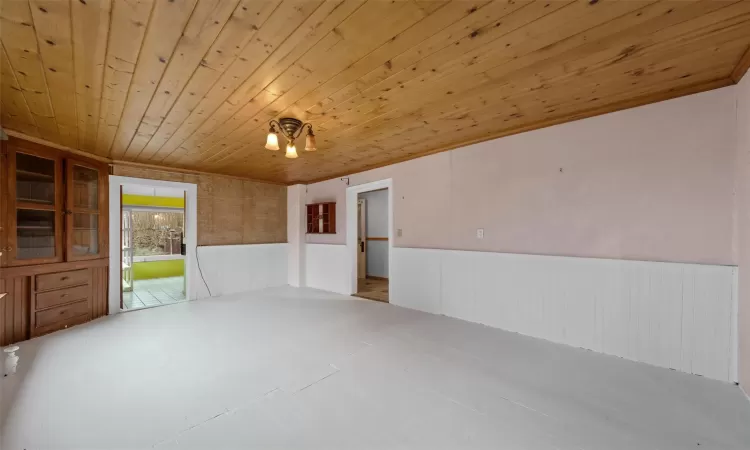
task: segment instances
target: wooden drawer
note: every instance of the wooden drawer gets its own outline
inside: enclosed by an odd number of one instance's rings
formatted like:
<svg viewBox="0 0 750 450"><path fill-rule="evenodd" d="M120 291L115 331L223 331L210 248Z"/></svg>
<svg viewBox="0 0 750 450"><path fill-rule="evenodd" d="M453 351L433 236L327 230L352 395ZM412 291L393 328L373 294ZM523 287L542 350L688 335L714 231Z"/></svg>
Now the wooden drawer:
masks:
<svg viewBox="0 0 750 450"><path fill-rule="evenodd" d="M81 300L87 300L90 295L91 287L88 285L43 292L36 294L35 310L40 310L59 305Z"/></svg>
<svg viewBox="0 0 750 450"><path fill-rule="evenodd" d="M46 332L51 331L50 328L58 329L63 328L66 322L84 317L88 319L90 313L89 298L77 302L41 311L35 312L35 334L38 334L38 329L44 329Z"/></svg>
<svg viewBox="0 0 750 450"><path fill-rule="evenodd" d="M56 331L61 330L81 324L85 323L91 320L90 314L86 314L84 315L74 316L73 318L59 321L43 327L38 327L34 329L32 333L32 337L36 337L51 333Z"/></svg>
<svg viewBox="0 0 750 450"><path fill-rule="evenodd" d="M58 289L90 283L90 273L89 269L82 269L78 270L38 275L36 277L36 292Z"/></svg>

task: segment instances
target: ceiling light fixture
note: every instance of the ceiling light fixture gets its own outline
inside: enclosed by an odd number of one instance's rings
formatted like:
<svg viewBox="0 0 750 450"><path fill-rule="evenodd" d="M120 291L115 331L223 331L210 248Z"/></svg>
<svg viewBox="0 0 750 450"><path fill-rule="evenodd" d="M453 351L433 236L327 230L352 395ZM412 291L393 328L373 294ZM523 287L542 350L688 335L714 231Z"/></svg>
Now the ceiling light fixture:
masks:
<svg viewBox="0 0 750 450"><path fill-rule="evenodd" d="M269 123L270 127L265 147L270 150L275 151L280 150L277 127L287 140L285 157L293 159L298 157L294 141L297 140L306 126L308 129L305 147L305 151L313 151L317 150L315 136L312 129L312 125L293 118L281 118L277 121L272 119Z"/></svg>

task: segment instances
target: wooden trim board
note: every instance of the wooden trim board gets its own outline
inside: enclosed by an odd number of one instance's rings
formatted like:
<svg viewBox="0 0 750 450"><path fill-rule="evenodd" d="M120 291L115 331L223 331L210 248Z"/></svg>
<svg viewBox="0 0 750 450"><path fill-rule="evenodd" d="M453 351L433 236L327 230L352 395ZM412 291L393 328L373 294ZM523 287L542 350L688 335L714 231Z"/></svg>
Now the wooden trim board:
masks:
<svg viewBox="0 0 750 450"><path fill-rule="evenodd" d="M736 66L732 72L731 77L734 82L738 84L750 68L750 45L747 50Z"/></svg>
<svg viewBox="0 0 750 450"><path fill-rule="evenodd" d="M388 237L367 237L366 240L369 241L387 241L389 240Z"/></svg>

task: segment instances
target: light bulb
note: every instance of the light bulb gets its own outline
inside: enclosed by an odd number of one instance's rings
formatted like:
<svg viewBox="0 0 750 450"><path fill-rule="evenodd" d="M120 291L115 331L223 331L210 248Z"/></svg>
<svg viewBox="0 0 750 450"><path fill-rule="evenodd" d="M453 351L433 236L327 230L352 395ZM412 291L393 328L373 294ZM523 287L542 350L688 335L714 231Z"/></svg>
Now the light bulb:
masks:
<svg viewBox="0 0 750 450"><path fill-rule="evenodd" d="M306 141L305 150L308 151L313 151L317 150L315 137L310 128L306 137Z"/></svg>
<svg viewBox="0 0 750 450"><path fill-rule="evenodd" d="M273 127L272 127L267 136L267 141L265 147L265 148L270 150L275 151L279 150L278 137L278 136Z"/></svg>
<svg viewBox="0 0 750 450"><path fill-rule="evenodd" d="M297 151L293 141L290 141L287 145L286 150L286 154L284 155L288 158L293 159L298 157Z"/></svg>

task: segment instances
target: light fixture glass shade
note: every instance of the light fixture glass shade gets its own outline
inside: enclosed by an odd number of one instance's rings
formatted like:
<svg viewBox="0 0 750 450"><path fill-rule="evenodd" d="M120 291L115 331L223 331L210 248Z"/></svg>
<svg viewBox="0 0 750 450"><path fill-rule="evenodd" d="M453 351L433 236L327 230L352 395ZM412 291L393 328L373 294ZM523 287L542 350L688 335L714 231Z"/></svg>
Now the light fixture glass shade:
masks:
<svg viewBox="0 0 750 450"><path fill-rule="evenodd" d="M308 151L313 151L317 150L315 137L312 133L308 133L306 137L306 141L305 150Z"/></svg>
<svg viewBox="0 0 750 450"><path fill-rule="evenodd" d="M298 157L297 151L293 141L290 141L287 145L286 150L286 154L284 155L288 158L293 159Z"/></svg>
<svg viewBox="0 0 750 450"><path fill-rule="evenodd" d="M265 147L267 149L272 150L274 151L279 150L278 138L278 134L274 131L270 131L267 136L267 141Z"/></svg>

